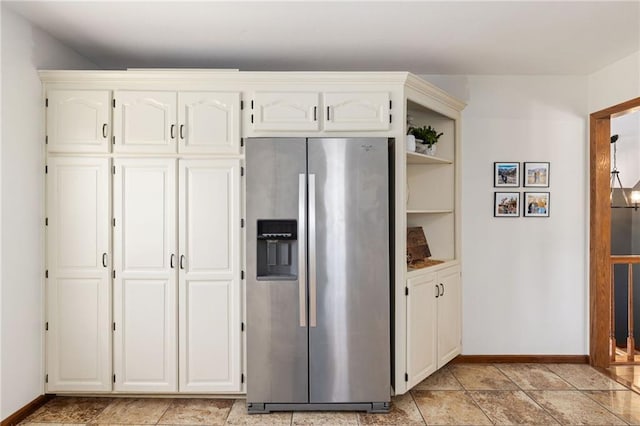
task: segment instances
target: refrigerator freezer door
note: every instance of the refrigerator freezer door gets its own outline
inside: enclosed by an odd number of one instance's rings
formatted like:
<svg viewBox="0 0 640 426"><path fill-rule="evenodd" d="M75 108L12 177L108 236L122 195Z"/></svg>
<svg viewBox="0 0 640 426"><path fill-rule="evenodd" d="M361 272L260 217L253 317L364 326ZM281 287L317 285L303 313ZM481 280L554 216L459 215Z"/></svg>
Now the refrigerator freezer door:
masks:
<svg viewBox="0 0 640 426"><path fill-rule="evenodd" d="M306 268L305 243L305 231L306 159L306 139L292 138L271 139L251 138L246 142L247 239L247 277L246 281L247 303L247 403L308 403L308 329L306 325L306 297L301 292L306 284L303 276ZM297 248L291 247L284 261L279 251L272 261L295 265L296 277L285 279L279 276L258 278L257 264L258 260L257 222L271 219L287 221L297 220ZM295 244L286 240L284 244ZM303 250L297 251L301 244ZM260 244L269 242L262 240Z"/></svg>
<svg viewBox="0 0 640 426"><path fill-rule="evenodd" d="M375 138L351 138L347 139L308 139L309 199L309 281L310 305L315 291L315 306L309 307L310 318L316 313L316 326L310 320L309 337L310 403L336 403L378 401L390 401L390 308L387 139ZM311 233L315 223L315 242Z"/></svg>

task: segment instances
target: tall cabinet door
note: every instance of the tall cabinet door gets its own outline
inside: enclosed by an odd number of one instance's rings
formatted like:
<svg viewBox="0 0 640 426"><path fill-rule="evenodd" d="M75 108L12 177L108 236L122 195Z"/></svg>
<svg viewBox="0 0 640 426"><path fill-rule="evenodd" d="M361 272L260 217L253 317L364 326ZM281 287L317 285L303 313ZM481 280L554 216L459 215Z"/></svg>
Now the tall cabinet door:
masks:
<svg viewBox="0 0 640 426"><path fill-rule="evenodd" d="M109 152L110 117L110 90L50 90L47 95L47 147L49 152L103 153Z"/></svg>
<svg viewBox="0 0 640 426"><path fill-rule="evenodd" d="M437 369L436 360L437 326L437 297L439 290L437 286L436 275L432 273L407 280L408 293L407 298L407 362L408 388L413 387Z"/></svg>
<svg viewBox="0 0 640 426"><path fill-rule="evenodd" d="M127 153L175 153L178 131L176 111L177 96L176 92L152 91L114 91L115 106L114 111L114 152Z"/></svg>
<svg viewBox="0 0 640 426"><path fill-rule="evenodd" d="M438 283L441 295L438 299L438 367L439 368L451 360L461 352L461 320L462 316L461 307L461 287L460 266L455 266L438 272Z"/></svg>
<svg viewBox="0 0 640 426"><path fill-rule="evenodd" d="M110 275L109 160L105 158L73 158L51 157L48 161L47 193L48 205L47 250L48 277L46 290L48 330L46 334L47 356L48 392L61 391L111 391L111 322Z"/></svg>
<svg viewBox="0 0 640 426"><path fill-rule="evenodd" d="M179 214L180 220L179 269L179 339L180 391L189 392L233 392L240 391L241 358L240 351L240 223L240 167L239 160L194 160L180 160L179 170L180 192Z"/></svg>
<svg viewBox="0 0 640 426"><path fill-rule="evenodd" d="M116 377L114 387L116 391L172 392L177 390L177 314L176 192L176 159L116 159L114 182L114 264L115 268L114 291L114 368Z"/></svg>
<svg viewBox="0 0 640 426"><path fill-rule="evenodd" d="M236 92L179 92L178 99L179 127L178 132L179 142L178 146L181 153L223 153L236 154L240 153L240 126L239 122L240 102L240 94Z"/></svg>

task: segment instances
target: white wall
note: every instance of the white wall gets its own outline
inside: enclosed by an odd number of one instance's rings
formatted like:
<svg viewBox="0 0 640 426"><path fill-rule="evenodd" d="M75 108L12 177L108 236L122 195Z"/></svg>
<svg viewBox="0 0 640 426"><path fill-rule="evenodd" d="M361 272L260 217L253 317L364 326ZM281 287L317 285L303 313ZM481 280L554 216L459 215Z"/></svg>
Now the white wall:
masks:
<svg viewBox="0 0 640 426"><path fill-rule="evenodd" d="M590 75L588 79L589 107L589 114L618 104L640 96L640 50Z"/></svg>
<svg viewBox="0 0 640 426"><path fill-rule="evenodd" d="M463 154L462 170L463 347L463 354L588 354L588 271L587 248L588 215L587 194L588 190L587 77L505 76L479 76L461 77L424 76L429 80L460 96L466 95L462 126ZM550 218L493 218L493 161L550 161ZM524 193L522 187L515 190Z"/></svg>
<svg viewBox="0 0 640 426"><path fill-rule="evenodd" d="M44 162L43 145L44 129L41 86L36 69L95 69L95 65L64 46L2 5L1 11L2 107L2 124L0 158L0 188L1 194L0 221L1 237L0 266L1 281L0 290L0 420L5 418L43 393L44 378L43 363L43 290L44 240L43 236L44 214Z"/></svg>

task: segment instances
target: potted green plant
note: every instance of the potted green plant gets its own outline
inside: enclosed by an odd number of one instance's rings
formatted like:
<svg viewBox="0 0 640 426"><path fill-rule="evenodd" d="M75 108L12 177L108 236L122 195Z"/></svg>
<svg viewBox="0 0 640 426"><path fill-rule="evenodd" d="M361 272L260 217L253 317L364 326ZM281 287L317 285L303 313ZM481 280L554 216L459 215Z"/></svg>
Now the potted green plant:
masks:
<svg viewBox="0 0 640 426"><path fill-rule="evenodd" d="M439 133L433 128L429 125L430 126L414 127L409 127L408 134L414 135L416 139L417 151L429 155L435 155L435 145L437 144L438 140L443 134L442 132Z"/></svg>

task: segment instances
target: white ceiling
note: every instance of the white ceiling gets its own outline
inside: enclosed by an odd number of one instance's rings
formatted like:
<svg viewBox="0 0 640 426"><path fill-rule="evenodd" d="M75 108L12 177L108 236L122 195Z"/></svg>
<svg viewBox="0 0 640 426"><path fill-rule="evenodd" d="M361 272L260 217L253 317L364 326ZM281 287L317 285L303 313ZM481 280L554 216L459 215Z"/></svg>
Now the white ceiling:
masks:
<svg viewBox="0 0 640 426"><path fill-rule="evenodd" d="M170 68L177 67L238 68L242 70L406 70L419 74L589 74L640 49L640 1L499 1L441 2L427 1L335 1L253 2L237 1L147 1L143 2L119 1L2 1L6 5L103 68Z"/></svg>

